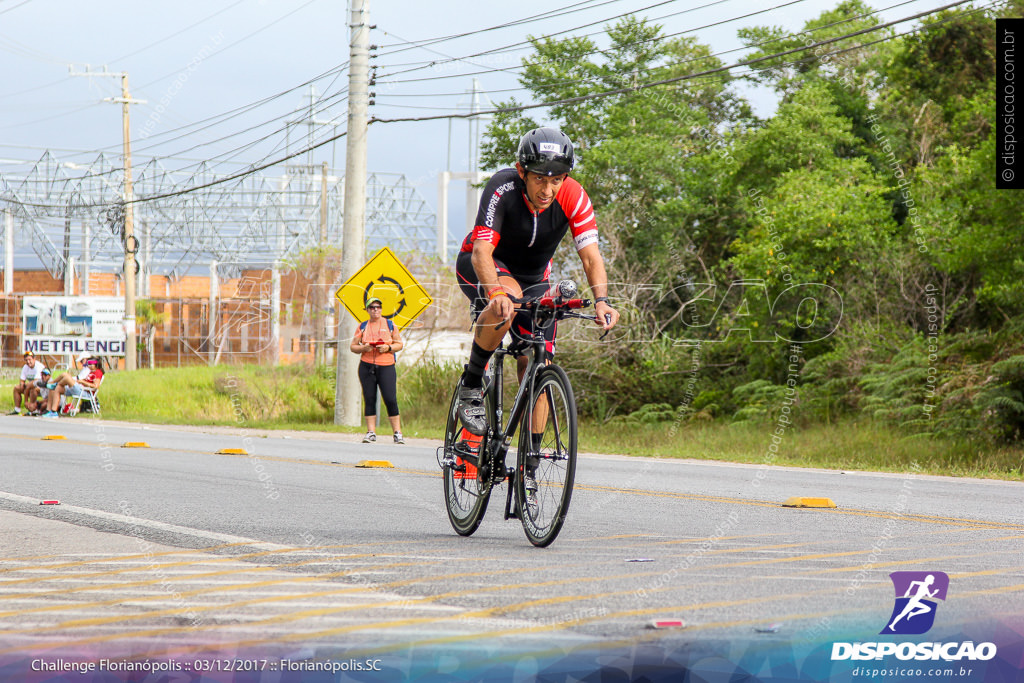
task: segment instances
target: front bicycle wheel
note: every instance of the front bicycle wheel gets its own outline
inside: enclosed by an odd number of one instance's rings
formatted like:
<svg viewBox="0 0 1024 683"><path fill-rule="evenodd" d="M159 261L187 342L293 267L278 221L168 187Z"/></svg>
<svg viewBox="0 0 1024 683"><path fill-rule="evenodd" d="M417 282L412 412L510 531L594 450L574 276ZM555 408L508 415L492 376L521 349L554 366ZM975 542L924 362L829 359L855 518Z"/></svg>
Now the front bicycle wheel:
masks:
<svg viewBox="0 0 1024 683"><path fill-rule="evenodd" d="M515 488L518 511L527 537L535 546L545 547L555 540L562 526L569 508L573 488L577 453L577 417L575 400L568 377L561 368L551 365L539 370L535 380L532 399L529 408L525 411L520 431Z"/></svg>
<svg viewBox="0 0 1024 683"><path fill-rule="evenodd" d="M464 429L457 415L458 395L461 384L461 378L456 386L450 406L446 424L444 446L444 458L442 462L445 500L449 519L452 526L459 535L468 536L475 532L483 519L489 499L491 488L490 481L480 481L476 465L478 455L486 452L486 438L473 435Z"/></svg>

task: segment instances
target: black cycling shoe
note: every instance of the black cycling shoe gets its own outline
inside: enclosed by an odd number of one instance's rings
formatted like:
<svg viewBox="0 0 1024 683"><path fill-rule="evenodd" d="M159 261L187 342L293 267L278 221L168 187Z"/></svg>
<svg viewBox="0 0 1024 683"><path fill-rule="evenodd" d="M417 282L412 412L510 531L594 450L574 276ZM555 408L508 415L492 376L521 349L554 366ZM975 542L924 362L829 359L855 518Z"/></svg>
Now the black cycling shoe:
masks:
<svg viewBox="0 0 1024 683"><path fill-rule="evenodd" d="M459 403L457 409L457 415L463 426L470 433L477 436L483 436L487 430L486 413L483 398L484 388L472 388L462 386L459 391Z"/></svg>

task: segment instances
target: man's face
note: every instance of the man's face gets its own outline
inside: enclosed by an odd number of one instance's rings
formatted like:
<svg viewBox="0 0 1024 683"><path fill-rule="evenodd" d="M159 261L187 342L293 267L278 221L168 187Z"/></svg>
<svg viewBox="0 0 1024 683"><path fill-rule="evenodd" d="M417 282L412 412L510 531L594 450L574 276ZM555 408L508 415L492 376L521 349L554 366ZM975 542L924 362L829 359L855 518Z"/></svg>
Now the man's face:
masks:
<svg viewBox="0 0 1024 683"><path fill-rule="evenodd" d="M568 175L562 174L554 176L547 176L532 172L525 172L521 166L517 164L517 169L520 176L525 182L527 196L537 211L544 211L552 204L562 184Z"/></svg>
<svg viewBox="0 0 1024 683"><path fill-rule="evenodd" d="M30 368L34 367L36 361L35 360L34 356L27 356L23 359L25 360L25 364Z"/></svg>

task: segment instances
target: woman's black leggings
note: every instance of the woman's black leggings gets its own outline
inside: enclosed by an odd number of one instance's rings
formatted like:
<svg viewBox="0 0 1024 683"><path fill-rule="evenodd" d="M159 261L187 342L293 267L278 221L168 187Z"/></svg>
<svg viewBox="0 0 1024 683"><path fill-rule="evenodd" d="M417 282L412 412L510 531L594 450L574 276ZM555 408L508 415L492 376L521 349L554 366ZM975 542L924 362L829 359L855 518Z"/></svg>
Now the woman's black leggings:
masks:
<svg viewBox="0 0 1024 683"><path fill-rule="evenodd" d="M377 390L378 386L389 417L399 416L399 408L397 400L397 377L395 365L388 365L382 366L360 361L358 375L363 390L364 404L364 416L371 416L376 414L376 406Z"/></svg>

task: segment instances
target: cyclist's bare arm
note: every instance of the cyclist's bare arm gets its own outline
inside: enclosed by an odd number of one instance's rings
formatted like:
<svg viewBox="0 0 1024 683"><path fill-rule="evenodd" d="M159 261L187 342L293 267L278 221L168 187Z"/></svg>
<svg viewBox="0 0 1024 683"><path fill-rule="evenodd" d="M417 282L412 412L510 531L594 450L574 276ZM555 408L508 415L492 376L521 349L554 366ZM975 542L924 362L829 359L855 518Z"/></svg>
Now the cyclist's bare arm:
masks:
<svg viewBox="0 0 1024 683"><path fill-rule="evenodd" d="M607 276L602 256L596 243L592 243L582 248L578 252L592 292L595 298L608 296L607 283ZM596 318L595 322L604 329L611 329L617 322L620 314L606 302L600 301L595 304Z"/></svg>

